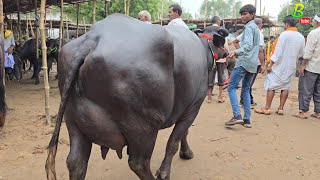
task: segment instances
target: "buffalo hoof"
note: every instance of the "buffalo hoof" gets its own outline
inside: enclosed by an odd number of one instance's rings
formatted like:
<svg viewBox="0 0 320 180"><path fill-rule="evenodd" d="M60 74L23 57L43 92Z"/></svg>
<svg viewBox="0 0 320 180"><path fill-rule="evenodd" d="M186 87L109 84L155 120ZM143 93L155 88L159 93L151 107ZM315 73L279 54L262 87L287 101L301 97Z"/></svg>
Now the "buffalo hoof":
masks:
<svg viewBox="0 0 320 180"><path fill-rule="evenodd" d="M170 172L165 170L161 170L161 168L157 170L156 175L157 176L156 180L170 180Z"/></svg>
<svg viewBox="0 0 320 180"><path fill-rule="evenodd" d="M40 83L38 78L37 80L36 78L35 83L35 85L38 85Z"/></svg>
<svg viewBox="0 0 320 180"><path fill-rule="evenodd" d="M182 159L189 160L193 158L194 158L194 156L193 152L189 149L189 150L182 152L184 151L180 151L179 154L180 158Z"/></svg>
<svg viewBox="0 0 320 180"><path fill-rule="evenodd" d="M6 114L4 112L0 112L0 130L4 127Z"/></svg>

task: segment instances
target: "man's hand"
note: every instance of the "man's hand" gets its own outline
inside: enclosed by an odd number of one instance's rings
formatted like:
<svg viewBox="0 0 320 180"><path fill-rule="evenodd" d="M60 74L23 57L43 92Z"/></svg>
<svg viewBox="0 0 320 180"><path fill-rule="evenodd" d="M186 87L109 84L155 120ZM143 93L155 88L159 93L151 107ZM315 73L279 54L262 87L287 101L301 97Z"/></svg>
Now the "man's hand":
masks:
<svg viewBox="0 0 320 180"><path fill-rule="evenodd" d="M267 68L267 73L271 73L272 69L272 65L270 63L269 66Z"/></svg>
<svg viewBox="0 0 320 180"><path fill-rule="evenodd" d="M266 66L261 66L260 74L261 72L261 74L265 74L266 68Z"/></svg>
<svg viewBox="0 0 320 180"><path fill-rule="evenodd" d="M233 51L231 51L227 57L229 58L233 58L235 56L235 52Z"/></svg>
<svg viewBox="0 0 320 180"><path fill-rule="evenodd" d="M300 75L303 76L304 76L304 72L306 67L303 65L301 65L300 70Z"/></svg>
<svg viewBox="0 0 320 180"><path fill-rule="evenodd" d="M7 51L9 53L7 54L12 54L13 52L13 46L10 46Z"/></svg>

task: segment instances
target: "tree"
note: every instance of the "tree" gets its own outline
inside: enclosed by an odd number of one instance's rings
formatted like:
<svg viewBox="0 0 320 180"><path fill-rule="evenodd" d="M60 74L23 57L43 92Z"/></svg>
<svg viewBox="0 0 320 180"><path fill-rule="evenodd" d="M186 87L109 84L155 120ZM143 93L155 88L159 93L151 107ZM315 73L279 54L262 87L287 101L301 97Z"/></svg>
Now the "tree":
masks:
<svg viewBox="0 0 320 180"><path fill-rule="evenodd" d="M302 3L306 6L305 7L303 11L304 13L304 17L310 17L310 18L314 17L314 15L320 12L320 1L318 0L292 0L290 4L289 5L285 4L282 6L282 10L280 12L278 16L278 21L281 22L283 21L284 17L288 15L292 15L294 12L294 4L298 3ZM303 25L299 24L297 26L299 32L303 34L305 36L312 30L312 26L311 24L307 25Z"/></svg>
<svg viewBox="0 0 320 180"><path fill-rule="evenodd" d="M217 15L223 18L226 18L239 17L239 13L238 13L242 5L242 2L237 0L238 1L232 0L208 0L208 8L207 6L208 13L208 17L213 17L211 16ZM205 7L206 5L205 0L203 0L201 7L200 14L203 16L205 16Z"/></svg>
<svg viewBox="0 0 320 180"><path fill-rule="evenodd" d="M130 6L126 5L129 16L136 18L138 14L141 10L147 10L150 12L153 21L158 20L161 14L162 4L162 0L130 0ZM93 2L87 2L85 3L81 3L80 8L80 19L84 18L86 22L91 22L92 18L92 12ZM125 13L124 6L125 8L124 0L112 0L108 7L108 11L110 14L115 13ZM96 11L96 20L102 20L105 16L105 0L97 0ZM77 13L76 12L77 6L72 4L65 7L65 11L73 22L74 20L75 22ZM172 0L166 0L164 6L164 19L167 19L168 15L168 9L170 5L175 4ZM188 19L193 18L191 14L183 9L182 19Z"/></svg>

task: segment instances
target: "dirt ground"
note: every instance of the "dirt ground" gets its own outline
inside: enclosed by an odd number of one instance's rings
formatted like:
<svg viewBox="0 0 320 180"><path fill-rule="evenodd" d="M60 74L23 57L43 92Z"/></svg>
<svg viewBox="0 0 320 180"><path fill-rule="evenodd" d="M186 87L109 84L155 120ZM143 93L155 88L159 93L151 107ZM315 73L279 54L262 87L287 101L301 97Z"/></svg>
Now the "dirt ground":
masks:
<svg viewBox="0 0 320 180"><path fill-rule="evenodd" d="M190 161L181 160L177 154L174 158L172 165L171 180L216 180L279 179L320 179L320 167L319 154L320 145L318 137L320 137L320 120L311 117L306 120L301 120L291 116L298 111L297 92L297 78L295 78L290 96L286 104L284 116L279 116L274 113L269 116L253 114L252 119L253 129L247 129L239 125L231 128L226 128L223 123L231 117L231 108L225 91L226 102L219 105L216 101L210 104L204 103L196 120L190 129L189 138L189 143L196 157ZM44 166L47 155L46 149L52 134L53 127L44 125L44 99L43 82L39 85L33 85L33 81L28 77L20 83L14 81L7 83L6 92L7 102L9 109L5 126L0 132L0 180L41 180L46 179ZM124 158L120 161L114 151L110 151L105 161L101 158L99 146L94 145L89 163L86 179L93 180L111 179L116 180L138 179L130 169L127 163L127 157L124 152ZM69 140L65 124L62 126L56 161L57 176L59 180L68 179L68 172L65 164L69 149ZM160 131L151 163L152 172L156 172L163 158L166 144L172 129ZM53 116L57 114L60 98L57 86L57 81L53 79L56 72L52 72L50 82L50 111ZM260 75L254 87L254 97L259 106L265 102L265 92L263 88L263 76ZM273 113L279 103L279 94L274 98Z"/></svg>

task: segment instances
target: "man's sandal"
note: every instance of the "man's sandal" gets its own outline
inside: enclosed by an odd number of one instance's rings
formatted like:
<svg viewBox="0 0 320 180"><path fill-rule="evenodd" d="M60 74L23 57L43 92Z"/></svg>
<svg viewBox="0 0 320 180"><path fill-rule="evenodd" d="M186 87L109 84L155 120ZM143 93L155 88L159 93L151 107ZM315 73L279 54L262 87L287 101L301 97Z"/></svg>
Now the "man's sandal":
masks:
<svg viewBox="0 0 320 180"><path fill-rule="evenodd" d="M295 114L292 116L302 119L307 119L308 117L307 116L302 114L304 112L300 112Z"/></svg>
<svg viewBox="0 0 320 180"><path fill-rule="evenodd" d="M320 115L318 115L315 113L314 113L309 116L316 118L320 120Z"/></svg>
<svg viewBox="0 0 320 180"><path fill-rule="evenodd" d="M262 109L254 109L255 113L267 115L270 115L271 114L271 110L269 108L269 110L261 108Z"/></svg>
<svg viewBox="0 0 320 180"><path fill-rule="evenodd" d="M279 115L284 115L284 110L280 110L278 109L275 113Z"/></svg>

